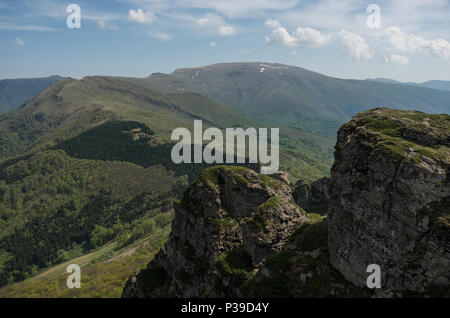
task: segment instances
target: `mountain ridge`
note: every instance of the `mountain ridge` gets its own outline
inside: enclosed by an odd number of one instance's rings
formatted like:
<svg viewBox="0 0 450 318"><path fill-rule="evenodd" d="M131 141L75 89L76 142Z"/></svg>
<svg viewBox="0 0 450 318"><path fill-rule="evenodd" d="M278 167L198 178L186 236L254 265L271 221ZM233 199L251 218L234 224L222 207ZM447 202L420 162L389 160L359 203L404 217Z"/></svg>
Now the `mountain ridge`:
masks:
<svg viewBox="0 0 450 318"><path fill-rule="evenodd" d="M385 82L386 83L396 84L407 85L424 87L439 90L450 91L450 81L438 80L432 80L424 82L418 83L420 82L403 82L391 79L385 78L375 78L373 79L366 79L369 81Z"/></svg>
<svg viewBox="0 0 450 318"><path fill-rule="evenodd" d="M194 68L180 68L169 74L157 73L144 78L121 78L119 79L161 91L176 92L193 91L220 101L237 109L253 119L268 120L279 124L333 137L338 128L358 112L377 107L388 107L400 109L412 109L433 113L450 113L450 92L418 87L362 80L341 79L328 76L299 67L275 63L246 62L244 63L223 63Z"/></svg>

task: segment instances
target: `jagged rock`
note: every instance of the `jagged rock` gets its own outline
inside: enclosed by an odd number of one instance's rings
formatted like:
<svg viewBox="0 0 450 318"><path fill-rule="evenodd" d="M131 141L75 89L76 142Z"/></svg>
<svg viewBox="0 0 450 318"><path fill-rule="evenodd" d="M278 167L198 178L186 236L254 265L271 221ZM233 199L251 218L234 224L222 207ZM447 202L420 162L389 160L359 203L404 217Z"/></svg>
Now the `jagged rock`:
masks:
<svg viewBox="0 0 450 318"><path fill-rule="evenodd" d="M324 177L311 183L307 183L302 180L297 181L294 187L292 194L296 203L302 208L309 212L314 212L322 214L325 214L328 208L329 200L330 199L328 191L329 181L329 177Z"/></svg>
<svg viewBox="0 0 450 318"><path fill-rule="evenodd" d="M287 183L285 184L290 184L290 181L288 179L288 174L287 172L279 171L277 173L270 175L273 177L281 181Z"/></svg>
<svg viewBox="0 0 450 318"><path fill-rule="evenodd" d="M450 176L449 172L450 160L449 138L450 134L450 115L432 115L411 111L395 111L387 109L377 109L359 114L339 130L335 156L335 163L331 171L330 190L331 199L328 216L330 263L349 280L359 286L365 286L368 275L366 271L369 264L378 264L381 268L381 289L376 291L379 296L408 295L422 293L449 297L450 271Z"/></svg>
<svg viewBox="0 0 450 318"><path fill-rule="evenodd" d="M197 181L187 189L181 202L175 205L175 218L172 225L172 232L167 243L147 268L129 279L123 291L123 297L200 297L241 296L240 286L251 277L267 256L278 253L296 226L309 220L308 216L293 202L290 187L286 184L266 175L260 175L249 169L240 167L214 167L205 170Z"/></svg>

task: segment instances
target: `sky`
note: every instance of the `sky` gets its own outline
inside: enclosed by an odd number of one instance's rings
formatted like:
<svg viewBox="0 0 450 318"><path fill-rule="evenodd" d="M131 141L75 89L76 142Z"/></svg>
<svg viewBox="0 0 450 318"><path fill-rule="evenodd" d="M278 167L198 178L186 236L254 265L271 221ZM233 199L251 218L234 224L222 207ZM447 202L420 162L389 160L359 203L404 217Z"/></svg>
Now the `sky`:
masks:
<svg viewBox="0 0 450 318"><path fill-rule="evenodd" d="M54 0L0 0L0 79L42 77L56 74L78 78L90 75L106 75L144 77L156 72L170 73L178 68L203 66L215 63L257 61L294 65L334 77L361 79L382 77L405 81L450 80L450 0L397 0L391 1L331 0L89 0L58 1ZM80 20L76 17L79 8Z"/></svg>

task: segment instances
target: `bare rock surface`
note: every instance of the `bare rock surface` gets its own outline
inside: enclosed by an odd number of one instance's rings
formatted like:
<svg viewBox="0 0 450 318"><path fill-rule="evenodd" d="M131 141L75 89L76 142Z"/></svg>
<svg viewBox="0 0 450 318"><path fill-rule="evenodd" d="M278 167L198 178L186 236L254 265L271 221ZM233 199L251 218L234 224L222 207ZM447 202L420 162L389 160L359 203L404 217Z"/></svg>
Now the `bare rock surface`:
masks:
<svg viewBox="0 0 450 318"><path fill-rule="evenodd" d="M329 177L324 177L311 183L307 183L302 180L297 181L293 189L293 196L296 203L302 208L309 212L314 212L322 214L326 214L328 208L330 197L328 192L329 184Z"/></svg>
<svg viewBox="0 0 450 318"><path fill-rule="evenodd" d="M402 296L420 293L449 296L450 272L450 176L449 172L450 162L450 115L429 115L421 112L375 109L356 116L339 130L334 163L331 173L330 190L331 200L328 216L328 243L331 264L349 280L359 286L365 286L368 275L366 271L368 264L377 264L381 266L382 288L376 291L379 296Z"/></svg>

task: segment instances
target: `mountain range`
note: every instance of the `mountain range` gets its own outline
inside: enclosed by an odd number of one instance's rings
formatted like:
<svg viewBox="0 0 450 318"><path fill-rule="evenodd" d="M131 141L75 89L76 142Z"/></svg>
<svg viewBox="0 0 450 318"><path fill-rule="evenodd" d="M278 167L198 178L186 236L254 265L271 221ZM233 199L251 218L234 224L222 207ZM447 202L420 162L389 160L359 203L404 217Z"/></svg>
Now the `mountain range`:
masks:
<svg viewBox="0 0 450 318"><path fill-rule="evenodd" d="M124 80L161 91L180 92L195 92L212 98L237 109L250 117L333 137L339 127L358 112L377 107L389 107L399 109L413 109L430 113L448 113L450 109L450 92L421 87L412 87L408 85L395 85L373 81L340 79L327 76L301 68L282 64L262 63L225 63L196 68L179 69L170 74L157 73L145 78L121 78Z"/></svg>
<svg viewBox="0 0 450 318"><path fill-rule="evenodd" d="M155 73L145 78L120 77L108 78L127 82L157 91L169 93L196 93L215 100L236 109L251 118L334 138L338 128L358 112L377 107L389 107L399 109L413 109L430 113L448 113L450 109L450 81L430 81L422 83L404 82L381 78L366 80L341 79L327 76L298 67L281 64L257 62L223 63L201 67L176 69L172 74ZM0 112L20 106L27 99L40 92L60 78L56 75L46 79L24 80L8 80L0 81ZM2 84L5 88L2 92Z"/></svg>
<svg viewBox="0 0 450 318"><path fill-rule="evenodd" d="M379 106L420 110L432 113L450 113L450 92L422 87L367 81L337 79L296 67L269 63L228 63L195 68L180 69L170 74L157 73L145 78L91 76L80 79L52 77L42 81L10 83L3 96L19 96L27 101L8 104L7 109L16 108L0 115L0 285L11 285L0 291L0 295L38 295L41 288L53 295L73 296L70 291L61 292L60 283L65 281L60 267L71 261L81 262L91 275L91 281L85 282L90 287L74 293L79 296L119 296L130 272L113 269L112 263L139 271L167 240L174 214L173 205L190 183L194 181L208 165L175 165L169 156L174 142L170 140L172 130L181 126L192 130L194 120L201 119L205 128L216 127L223 130L228 127L280 127L280 170L286 172L291 183L301 179L309 183L330 174L337 128L360 111ZM133 266L125 263L122 255L132 255ZM103 279L102 289L93 283Z"/></svg>
<svg viewBox="0 0 450 318"><path fill-rule="evenodd" d="M370 81L374 81L386 83L397 84L401 84L408 85L425 87L439 90L450 91L450 81L433 80L420 83L412 82L403 82L395 80L384 78L376 78L372 79L367 79Z"/></svg>

